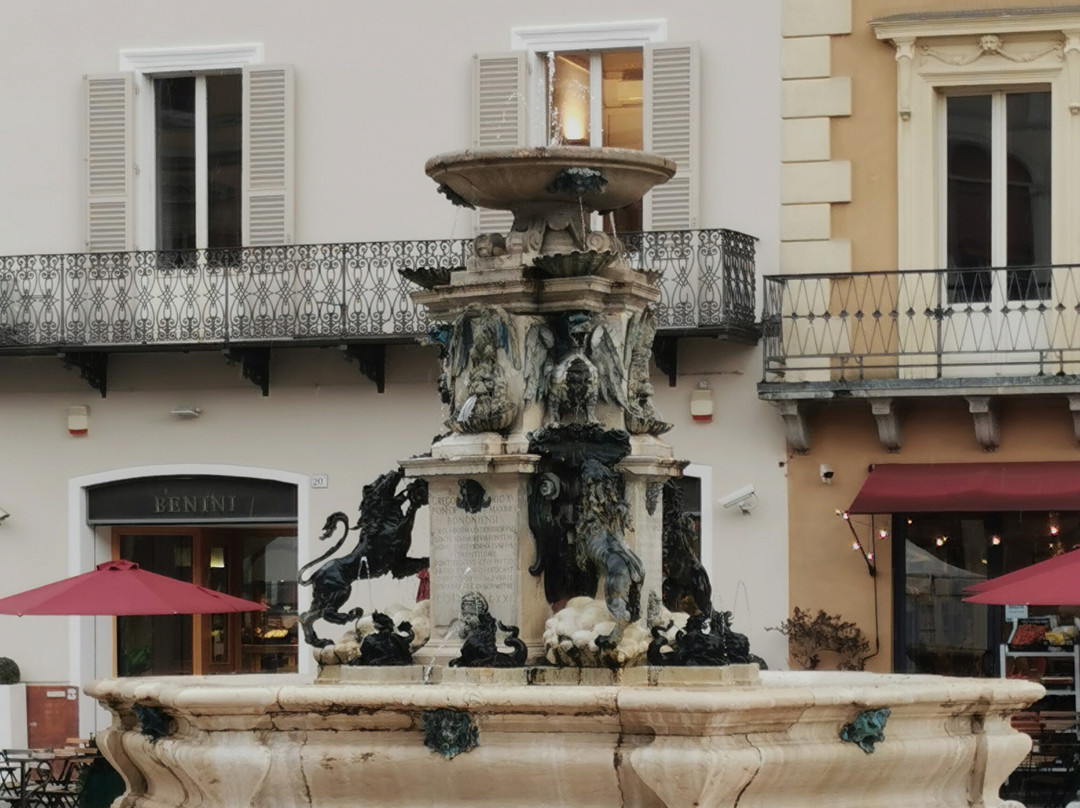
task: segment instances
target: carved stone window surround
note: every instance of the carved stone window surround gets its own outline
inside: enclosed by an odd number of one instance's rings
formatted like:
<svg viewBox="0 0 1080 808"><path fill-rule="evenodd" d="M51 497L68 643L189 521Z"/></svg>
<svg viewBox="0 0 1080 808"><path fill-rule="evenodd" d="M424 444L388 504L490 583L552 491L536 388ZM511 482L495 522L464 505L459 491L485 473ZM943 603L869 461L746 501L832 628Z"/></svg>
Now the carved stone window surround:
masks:
<svg viewBox="0 0 1080 808"><path fill-rule="evenodd" d="M891 42L896 49L897 76L898 174L898 269L923 269L942 265L941 161L941 132L945 94L959 89L996 90L1025 87L1050 89L1053 104L1051 128L1053 147L1051 227L1051 260L1055 263L1080 262L1080 230L1069 224L1080 219L1080 188L1075 180L1080 177L1080 7L1062 11L1018 11L1007 14L905 15L870 22L877 39Z"/></svg>

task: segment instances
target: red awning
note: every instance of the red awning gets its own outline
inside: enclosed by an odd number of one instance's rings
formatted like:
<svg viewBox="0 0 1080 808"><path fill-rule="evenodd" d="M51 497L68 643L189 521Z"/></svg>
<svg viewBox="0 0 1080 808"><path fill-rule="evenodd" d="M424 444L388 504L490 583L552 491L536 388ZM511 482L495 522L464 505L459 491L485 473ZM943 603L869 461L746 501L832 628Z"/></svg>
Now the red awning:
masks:
<svg viewBox="0 0 1080 808"><path fill-rule="evenodd" d="M978 512L1047 510L1080 510L1080 461L1054 462L907 464L879 464L873 468L848 511L860 514L973 511Z"/></svg>

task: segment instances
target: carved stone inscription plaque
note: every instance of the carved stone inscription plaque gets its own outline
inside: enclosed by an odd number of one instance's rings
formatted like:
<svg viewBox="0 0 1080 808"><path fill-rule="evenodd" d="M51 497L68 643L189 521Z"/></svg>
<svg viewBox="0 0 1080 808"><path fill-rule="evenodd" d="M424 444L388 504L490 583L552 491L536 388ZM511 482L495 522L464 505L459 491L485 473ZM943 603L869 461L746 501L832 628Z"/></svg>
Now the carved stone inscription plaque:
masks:
<svg viewBox="0 0 1080 808"><path fill-rule="evenodd" d="M516 496L505 489L489 487L490 504L475 513L468 513L457 505L458 487L448 490L441 487L433 491L430 499L433 618L437 626L447 626L459 613L461 594L474 589L484 595L494 616L506 623L516 623L518 610L517 583L519 578L518 547L519 504Z"/></svg>

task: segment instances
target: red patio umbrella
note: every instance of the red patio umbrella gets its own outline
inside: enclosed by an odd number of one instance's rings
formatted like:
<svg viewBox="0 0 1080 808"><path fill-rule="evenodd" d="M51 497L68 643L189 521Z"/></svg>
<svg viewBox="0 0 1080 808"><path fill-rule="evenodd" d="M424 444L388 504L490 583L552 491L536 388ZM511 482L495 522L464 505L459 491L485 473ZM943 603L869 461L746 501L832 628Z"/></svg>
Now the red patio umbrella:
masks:
<svg viewBox="0 0 1080 808"><path fill-rule="evenodd" d="M1004 605L1043 605L1047 606L1080 605L1080 551L1072 551L999 577L978 583L967 589L971 593L964 602Z"/></svg>
<svg viewBox="0 0 1080 808"><path fill-rule="evenodd" d="M1060 566L1067 567L1073 567L1080 562L1080 558L1074 557L1080 554L1080 550L1073 550L1050 558L1043 561L998 577L982 580L970 586L965 587L965 592L973 594L993 589L1002 584L1007 585L1024 580L1032 576L1042 575Z"/></svg>
<svg viewBox="0 0 1080 808"><path fill-rule="evenodd" d="M235 597L200 586L140 569L137 564L124 560L100 563L95 570L0 599L0 614L22 615L105 616L162 615L173 614L206 614L266 610L266 605Z"/></svg>

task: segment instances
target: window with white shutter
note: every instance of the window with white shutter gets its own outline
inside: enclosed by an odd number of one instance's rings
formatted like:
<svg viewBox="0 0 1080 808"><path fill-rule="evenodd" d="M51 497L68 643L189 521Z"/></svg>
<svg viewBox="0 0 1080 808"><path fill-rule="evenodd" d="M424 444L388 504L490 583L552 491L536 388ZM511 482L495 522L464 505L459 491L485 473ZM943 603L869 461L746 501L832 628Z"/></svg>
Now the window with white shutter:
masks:
<svg viewBox="0 0 1080 808"><path fill-rule="evenodd" d="M238 246L288 244L294 241L293 218L293 74L290 66L261 65L263 48L259 42L233 45L123 50L119 56L122 73L87 77L86 181L87 245L92 251L146 249L169 251L233 249Z"/></svg>
<svg viewBox="0 0 1080 808"><path fill-rule="evenodd" d="M288 244L293 242L293 76L290 66L261 66L244 68L243 160L244 174L243 237L245 246Z"/></svg>
<svg viewBox="0 0 1080 808"><path fill-rule="evenodd" d="M526 64L524 51L490 55L477 55L474 59L473 92L473 144L475 148L524 146L526 142ZM476 216L476 229L481 233L510 231L513 216L508 212L479 209Z"/></svg>
<svg viewBox="0 0 1080 808"><path fill-rule="evenodd" d="M126 251L133 248L132 220L133 212L132 100L133 87L131 74L88 75L85 79L86 95L86 244L89 252Z"/></svg>
<svg viewBox="0 0 1080 808"><path fill-rule="evenodd" d="M660 20L602 26L561 26L514 29L511 40L524 50L475 57L473 117L473 147L568 143L639 148L667 157L677 162L677 176L646 194L643 211L624 211L617 229L682 230L698 227L699 59L695 43L665 43L666 25ZM509 229L510 215L486 211L478 217L481 232Z"/></svg>
<svg viewBox="0 0 1080 808"><path fill-rule="evenodd" d="M697 46L692 43L678 44L649 44L645 49L644 123L645 149L676 161L677 174L666 183L653 189L646 198L645 217L646 227L652 230L692 229L697 227L698 203L698 115L699 107Z"/></svg>

